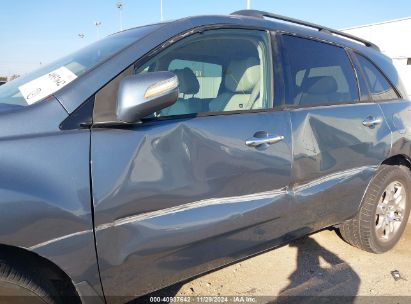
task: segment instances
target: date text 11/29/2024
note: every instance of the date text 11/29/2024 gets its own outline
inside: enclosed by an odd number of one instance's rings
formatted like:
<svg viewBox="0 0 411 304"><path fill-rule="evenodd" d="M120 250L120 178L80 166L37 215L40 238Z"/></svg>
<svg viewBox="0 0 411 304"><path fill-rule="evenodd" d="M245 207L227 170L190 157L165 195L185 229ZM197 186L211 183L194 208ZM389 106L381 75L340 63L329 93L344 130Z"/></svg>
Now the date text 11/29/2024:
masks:
<svg viewBox="0 0 411 304"><path fill-rule="evenodd" d="M193 296L195 297L189 296L179 296L177 297L150 297L150 303L257 303L257 298L249 296Z"/></svg>

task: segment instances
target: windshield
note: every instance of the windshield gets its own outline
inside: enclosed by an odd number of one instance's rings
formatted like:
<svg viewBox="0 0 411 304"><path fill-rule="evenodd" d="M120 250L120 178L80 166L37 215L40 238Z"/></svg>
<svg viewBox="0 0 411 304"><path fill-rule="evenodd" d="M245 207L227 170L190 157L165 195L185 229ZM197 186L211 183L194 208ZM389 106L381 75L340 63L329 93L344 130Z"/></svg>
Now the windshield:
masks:
<svg viewBox="0 0 411 304"><path fill-rule="evenodd" d="M53 62L31 73L0 86L0 110L9 109L30 105L37 102L54 93L83 74L108 58L131 44L153 30L154 25L150 25L119 33L96 42L74 53Z"/></svg>

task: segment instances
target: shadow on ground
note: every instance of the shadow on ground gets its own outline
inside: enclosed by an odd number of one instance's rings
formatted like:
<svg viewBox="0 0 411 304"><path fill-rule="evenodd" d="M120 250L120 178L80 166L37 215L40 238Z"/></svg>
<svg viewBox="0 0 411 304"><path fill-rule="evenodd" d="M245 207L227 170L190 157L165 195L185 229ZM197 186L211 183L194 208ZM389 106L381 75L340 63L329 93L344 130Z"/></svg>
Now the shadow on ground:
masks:
<svg viewBox="0 0 411 304"><path fill-rule="evenodd" d="M329 303L331 295L333 298L334 302L345 303L353 303L361 282L360 278L348 263L340 258L332 252L326 249L310 236L307 236L290 243L289 246L297 248L297 266L293 273L288 277L289 283L286 287L281 290L279 294L270 296L271 299L277 297L273 303ZM130 302L134 304L141 303L150 303L150 297L172 297L177 295L183 285L190 281L186 281L166 288ZM336 296L342 297L337 301ZM208 296L217 296L211 294Z"/></svg>
<svg viewBox="0 0 411 304"><path fill-rule="evenodd" d="M358 292L361 280L357 274L349 264L330 251L321 246L318 242L309 236L290 243L290 247L296 247L298 251L297 256L297 268L289 277L290 283L280 292L278 300L274 303L319 303L319 297L328 303L331 297L344 297L340 299L345 303L354 303L355 296Z"/></svg>

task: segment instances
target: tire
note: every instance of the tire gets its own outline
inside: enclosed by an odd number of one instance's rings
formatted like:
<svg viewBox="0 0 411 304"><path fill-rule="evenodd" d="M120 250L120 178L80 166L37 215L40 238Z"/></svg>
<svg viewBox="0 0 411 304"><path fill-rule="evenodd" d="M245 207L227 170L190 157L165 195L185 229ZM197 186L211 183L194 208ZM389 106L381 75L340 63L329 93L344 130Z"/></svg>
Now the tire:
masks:
<svg viewBox="0 0 411 304"><path fill-rule="evenodd" d="M405 229L409 218L411 203L411 173L408 167L400 165L382 165L370 183L363 198L361 206L354 218L346 221L339 226L339 230L342 237L346 242L363 250L373 253L383 253L393 248L399 240Z"/></svg>
<svg viewBox="0 0 411 304"><path fill-rule="evenodd" d="M53 304L80 303L78 296L73 293L73 287L62 280L56 279L48 279L45 273L44 264L37 260L29 258L23 260L17 257L14 257L6 250L0 253L0 303L18 303Z"/></svg>

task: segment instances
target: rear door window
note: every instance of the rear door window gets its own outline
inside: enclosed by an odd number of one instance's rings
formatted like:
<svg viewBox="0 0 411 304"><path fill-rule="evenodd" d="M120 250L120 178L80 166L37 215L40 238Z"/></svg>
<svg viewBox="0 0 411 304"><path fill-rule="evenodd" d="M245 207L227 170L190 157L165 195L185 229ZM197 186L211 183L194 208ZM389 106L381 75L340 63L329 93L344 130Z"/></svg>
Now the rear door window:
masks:
<svg viewBox="0 0 411 304"><path fill-rule="evenodd" d="M285 62L286 84L286 103L297 106L308 106L347 103L355 102L359 100L358 88L354 71L351 63L344 49L336 46L299 37L283 35L283 53Z"/></svg>
<svg viewBox="0 0 411 304"><path fill-rule="evenodd" d="M386 100L390 100L399 98L393 87L390 84L383 74L378 70L374 64L362 55L356 54L358 61L366 79L369 89L371 95L373 99L377 101Z"/></svg>

